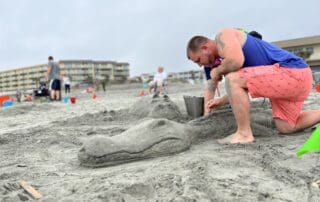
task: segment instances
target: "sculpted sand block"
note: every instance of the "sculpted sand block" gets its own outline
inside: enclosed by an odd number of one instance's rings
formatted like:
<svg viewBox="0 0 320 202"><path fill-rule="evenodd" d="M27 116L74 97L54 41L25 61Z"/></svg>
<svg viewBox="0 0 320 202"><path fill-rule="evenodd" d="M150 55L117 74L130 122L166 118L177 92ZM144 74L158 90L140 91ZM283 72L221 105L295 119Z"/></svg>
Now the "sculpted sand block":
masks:
<svg viewBox="0 0 320 202"><path fill-rule="evenodd" d="M78 155L78 157L82 165L95 167L113 165L137 160L150 158L177 153L188 149L191 145L190 136L192 134L192 130L188 127L182 124L167 120L168 119L151 119L143 122L118 135L110 137L100 136L95 136L89 139L83 146Z"/></svg>
<svg viewBox="0 0 320 202"><path fill-rule="evenodd" d="M125 131L120 134L110 137L99 135L92 137L85 142L78 154L78 159L82 165L92 167L109 166L144 159L175 154L187 150L192 143L198 142L206 138L221 138L235 131L236 126L233 114L230 108L218 111L206 117L202 117L183 124L172 121L167 119L180 119L182 116L177 106L169 99L158 98L154 99L144 99L133 105L129 112L130 115L135 115L137 119L141 119L141 122ZM270 124L265 124L268 120L263 118L260 111L259 117L252 115L252 124L253 134L272 135L274 132ZM260 122L254 122L258 117ZM149 119L143 119L141 118L149 117Z"/></svg>

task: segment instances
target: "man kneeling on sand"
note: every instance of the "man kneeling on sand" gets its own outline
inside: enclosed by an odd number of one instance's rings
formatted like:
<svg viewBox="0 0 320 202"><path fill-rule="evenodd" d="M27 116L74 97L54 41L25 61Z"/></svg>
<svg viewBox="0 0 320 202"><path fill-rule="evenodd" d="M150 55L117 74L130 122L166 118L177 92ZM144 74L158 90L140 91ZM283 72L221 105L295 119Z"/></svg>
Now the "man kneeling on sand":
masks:
<svg viewBox="0 0 320 202"><path fill-rule="evenodd" d="M190 39L187 46L187 57L200 66L207 66L212 65L217 58L223 58L222 62L217 68L213 68L210 73L213 85L211 89L215 92L215 85L223 75L226 79L226 88L227 96L217 99L213 99L207 103L208 107L215 109L227 103L231 104L237 125L237 131L218 142L225 144L229 143L234 144L239 143L244 144L253 142L254 139L250 125L250 103L248 91L253 98L260 97L265 97L270 99L272 109L272 113L276 126L280 133L291 133L312 126L320 121L320 110L314 110L302 111L304 101L308 96L312 88L312 75L311 70L303 59L270 43L256 38L239 30L230 28L223 30L217 34L215 40L202 36L195 36Z"/></svg>

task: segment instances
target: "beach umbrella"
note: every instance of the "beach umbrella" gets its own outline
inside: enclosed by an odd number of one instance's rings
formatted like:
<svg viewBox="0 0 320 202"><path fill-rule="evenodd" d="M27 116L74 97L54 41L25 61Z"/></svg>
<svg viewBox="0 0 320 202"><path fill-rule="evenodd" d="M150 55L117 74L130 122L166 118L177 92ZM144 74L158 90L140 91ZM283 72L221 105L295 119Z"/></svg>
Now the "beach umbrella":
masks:
<svg viewBox="0 0 320 202"><path fill-rule="evenodd" d="M299 157L306 153L313 151L320 152L320 128L318 125L314 131L313 131L311 135L298 151L296 155Z"/></svg>

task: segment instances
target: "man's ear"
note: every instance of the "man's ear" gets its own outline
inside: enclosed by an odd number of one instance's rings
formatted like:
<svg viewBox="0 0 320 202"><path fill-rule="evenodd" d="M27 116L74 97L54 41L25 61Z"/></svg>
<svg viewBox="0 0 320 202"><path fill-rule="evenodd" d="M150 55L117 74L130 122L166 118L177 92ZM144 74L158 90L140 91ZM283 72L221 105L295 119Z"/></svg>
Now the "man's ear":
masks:
<svg viewBox="0 0 320 202"><path fill-rule="evenodd" d="M200 49L203 53L208 54L209 50L209 48L207 44L203 44L200 48Z"/></svg>
<svg viewBox="0 0 320 202"><path fill-rule="evenodd" d="M207 50L208 48L209 47L205 44L204 44L200 46L200 49L203 50Z"/></svg>

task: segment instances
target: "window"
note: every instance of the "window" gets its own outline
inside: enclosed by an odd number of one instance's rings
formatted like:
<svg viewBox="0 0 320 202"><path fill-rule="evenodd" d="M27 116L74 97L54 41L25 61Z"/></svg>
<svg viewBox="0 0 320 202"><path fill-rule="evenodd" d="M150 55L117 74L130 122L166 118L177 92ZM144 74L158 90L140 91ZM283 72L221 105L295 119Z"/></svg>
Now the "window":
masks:
<svg viewBox="0 0 320 202"><path fill-rule="evenodd" d="M302 48L295 48L293 51L294 54L298 54L304 51L303 50Z"/></svg>
<svg viewBox="0 0 320 202"><path fill-rule="evenodd" d="M314 48L312 47L307 47L306 50L308 53L313 54L314 52Z"/></svg>

